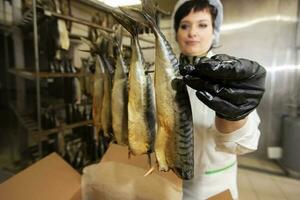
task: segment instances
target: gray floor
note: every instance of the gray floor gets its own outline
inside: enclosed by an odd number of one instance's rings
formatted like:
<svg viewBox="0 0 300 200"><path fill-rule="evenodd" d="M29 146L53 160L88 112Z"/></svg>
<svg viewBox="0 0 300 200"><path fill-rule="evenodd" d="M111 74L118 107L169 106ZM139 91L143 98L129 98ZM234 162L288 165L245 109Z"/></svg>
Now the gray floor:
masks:
<svg viewBox="0 0 300 200"><path fill-rule="evenodd" d="M300 200L300 180L284 176L284 171L277 165L271 161L258 159L245 156L241 156L239 159L239 164L242 166L248 166L246 167L238 167L238 184L240 197L239 200Z"/></svg>

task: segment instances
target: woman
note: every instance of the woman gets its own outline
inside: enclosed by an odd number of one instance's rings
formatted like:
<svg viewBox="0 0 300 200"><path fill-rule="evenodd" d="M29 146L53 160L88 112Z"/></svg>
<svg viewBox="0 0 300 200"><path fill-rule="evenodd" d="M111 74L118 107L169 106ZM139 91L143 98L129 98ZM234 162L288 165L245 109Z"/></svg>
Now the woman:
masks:
<svg viewBox="0 0 300 200"><path fill-rule="evenodd" d="M219 34L223 16L223 6L219 0L180 0L175 7L173 15L174 27L176 35L176 40L181 51L180 60L180 72L183 76L183 80L187 85L192 106L194 129L194 138L195 146L194 150L195 162L195 175L193 179L188 181L183 181L183 199L206 199L223 191L229 189L234 199L238 199L237 182L237 168L236 155L243 154L256 150L260 134L258 127L260 120L258 115L255 109L258 105L264 92L264 84L266 72L264 68L255 62L245 59L240 59L223 54L213 56L211 49L218 44Z"/></svg>

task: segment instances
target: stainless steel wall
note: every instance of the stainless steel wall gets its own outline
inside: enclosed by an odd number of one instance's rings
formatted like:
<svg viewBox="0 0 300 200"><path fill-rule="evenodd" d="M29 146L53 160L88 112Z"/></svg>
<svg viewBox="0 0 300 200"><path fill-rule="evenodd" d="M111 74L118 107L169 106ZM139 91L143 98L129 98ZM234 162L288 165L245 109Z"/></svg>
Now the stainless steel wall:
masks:
<svg viewBox="0 0 300 200"><path fill-rule="evenodd" d="M224 7L224 20L221 38L221 47L215 50L216 53L225 53L239 57L249 58L257 61L267 69L266 91L263 99L258 109L261 120L260 128L262 133L258 150L255 155L261 157L267 157L267 148L270 146L280 146L282 134L281 127L281 120L284 115L296 116L299 99L299 92L298 86L300 86L299 78L300 72L299 62L297 60L297 49L296 44L297 30L298 0L226 0L222 0Z"/></svg>

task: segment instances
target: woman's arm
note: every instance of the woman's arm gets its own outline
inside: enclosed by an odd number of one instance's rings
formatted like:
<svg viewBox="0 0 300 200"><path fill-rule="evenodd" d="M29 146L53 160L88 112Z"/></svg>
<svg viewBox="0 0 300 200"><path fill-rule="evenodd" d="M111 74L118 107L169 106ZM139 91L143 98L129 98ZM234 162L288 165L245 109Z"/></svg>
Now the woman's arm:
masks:
<svg viewBox="0 0 300 200"><path fill-rule="evenodd" d="M235 131L239 129L247 122L247 118L236 121L231 121L221 118L217 116L216 115L215 120L216 129L220 132L224 134L228 134Z"/></svg>
<svg viewBox="0 0 300 200"><path fill-rule="evenodd" d="M216 144L216 151L220 151L239 155L251 152L256 150L257 148L260 135L260 132L258 127L260 123L260 119L255 109L247 118L237 121L228 121L221 118L216 117L215 123L210 130L214 137Z"/></svg>

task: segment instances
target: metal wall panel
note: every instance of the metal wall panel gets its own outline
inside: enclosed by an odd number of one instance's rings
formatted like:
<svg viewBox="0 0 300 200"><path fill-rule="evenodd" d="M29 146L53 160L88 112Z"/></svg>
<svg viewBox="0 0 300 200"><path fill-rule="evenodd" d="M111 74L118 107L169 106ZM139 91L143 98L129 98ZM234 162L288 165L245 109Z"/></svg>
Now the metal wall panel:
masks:
<svg viewBox="0 0 300 200"><path fill-rule="evenodd" d="M255 155L262 157L267 157L267 146L280 146L282 134L281 127L282 122L281 118L285 115L297 116L297 110L299 99L299 93L298 89L299 83L299 66L297 66L297 50L296 48L298 0L238 0L222 0L224 7L224 20L221 38L221 47L215 50L216 53L225 53L239 57L249 58L257 61L267 69L266 91L263 100L258 108L258 112L261 118L261 123L260 128L262 133L258 150Z"/></svg>

